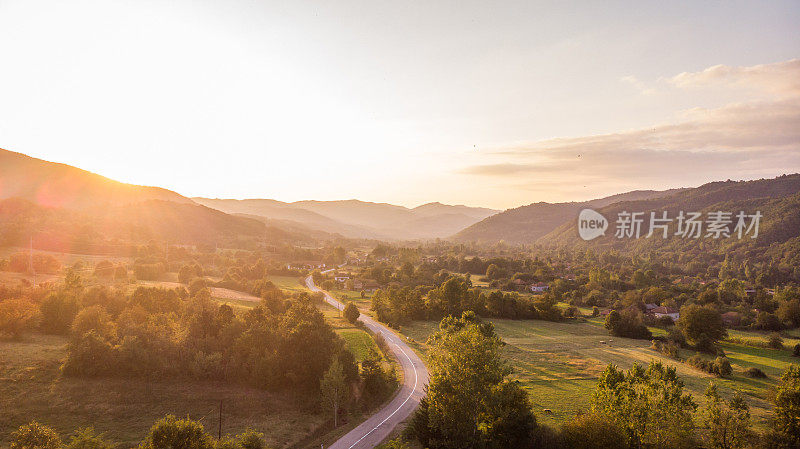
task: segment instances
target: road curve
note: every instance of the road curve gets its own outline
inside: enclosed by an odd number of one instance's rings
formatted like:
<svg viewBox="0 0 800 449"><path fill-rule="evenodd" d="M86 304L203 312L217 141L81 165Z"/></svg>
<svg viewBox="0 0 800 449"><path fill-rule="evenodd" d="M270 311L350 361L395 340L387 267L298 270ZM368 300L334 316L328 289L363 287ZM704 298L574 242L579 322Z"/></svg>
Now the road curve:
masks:
<svg viewBox="0 0 800 449"><path fill-rule="evenodd" d="M403 373L403 384L394 398L385 406L331 445L326 449L362 449L373 448L380 444L392 431L399 424L412 414L424 395L424 387L428 381L428 370L422 361L410 347L401 338L378 322L363 314L359 318L374 334L382 334L401 366ZM325 295L325 301L339 310L343 309L344 305L329 294L315 286L312 277L308 276L305 281L311 291L322 291Z"/></svg>

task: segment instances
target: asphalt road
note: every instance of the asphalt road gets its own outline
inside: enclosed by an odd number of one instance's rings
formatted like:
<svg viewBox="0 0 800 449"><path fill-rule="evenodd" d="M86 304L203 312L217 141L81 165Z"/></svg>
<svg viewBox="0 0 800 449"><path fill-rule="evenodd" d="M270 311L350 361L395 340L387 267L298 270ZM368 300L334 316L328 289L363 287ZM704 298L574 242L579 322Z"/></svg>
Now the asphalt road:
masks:
<svg viewBox="0 0 800 449"><path fill-rule="evenodd" d="M362 314L359 319L375 334L381 333L400 364L403 371L403 384L397 394L389 403L358 426L346 434L326 449L364 449L376 447L391 433L393 429L411 415L424 395L424 387L428 381L428 370L422 361L410 347L397 335L376 321ZM340 310L344 308L343 304L338 301L325 291L325 301ZM306 280L308 288L313 291L323 291L314 285L313 279L309 276Z"/></svg>

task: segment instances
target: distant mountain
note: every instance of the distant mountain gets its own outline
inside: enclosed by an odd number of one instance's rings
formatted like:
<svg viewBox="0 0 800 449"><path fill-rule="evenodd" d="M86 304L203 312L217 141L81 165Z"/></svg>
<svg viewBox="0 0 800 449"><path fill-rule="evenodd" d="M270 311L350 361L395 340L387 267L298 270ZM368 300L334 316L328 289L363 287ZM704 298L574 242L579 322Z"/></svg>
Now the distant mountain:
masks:
<svg viewBox="0 0 800 449"><path fill-rule="evenodd" d="M353 238L406 239L426 239L444 237L451 235L459 230L498 212L492 209L445 205L440 203L429 203L413 209L385 203L375 203L356 200L330 201L301 201L289 203L265 199L234 200L222 199L192 198L196 202L229 213L245 214L279 220L288 220L309 228Z"/></svg>
<svg viewBox="0 0 800 449"><path fill-rule="evenodd" d="M452 236L453 240L486 242L505 241L509 243L531 243L551 232L567 221L575 218L581 209L588 208L600 208L616 202L628 200L637 200L667 196L683 190L681 188L663 191L643 190L624 193L584 202L552 203L540 202L508 210L488 217L466 228Z"/></svg>
<svg viewBox="0 0 800 449"><path fill-rule="evenodd" d="M183 203L193 203L190 199L172 191L156 187L150 187L121 183L69 165L40 160L23 154L0 149L0 200L13 197L22 198L44 206L83 209L91 207L100 207L117 206L155 199Z"/></svg>
<svg viewBox="0 0 800 449"><path fill-rule="evenodd" d="M317 230L352 238L380 238L375 232L356 225L342 223L336 220L313 211L295 207L292 204L270 199L246 199L242 200L226 199L192 198L195 202L230 214L245 215L254 218L274 220L289 226L304 227L310 230Z"/></svg>

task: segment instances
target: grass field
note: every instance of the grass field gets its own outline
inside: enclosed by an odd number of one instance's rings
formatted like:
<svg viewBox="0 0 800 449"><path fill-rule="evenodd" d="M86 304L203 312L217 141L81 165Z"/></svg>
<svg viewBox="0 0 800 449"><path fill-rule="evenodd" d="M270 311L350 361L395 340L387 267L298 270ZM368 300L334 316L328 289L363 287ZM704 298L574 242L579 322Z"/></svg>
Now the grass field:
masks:
<svg viewBox="0 0 800 449"><path fill-rule="evenodd" d="M668 365L675 366L689 393L693 394L698 405L704 405L703 394L709 382L713 380L724 397L730 397L736 389L741 391L750 406L754 422L759 427L764 427L773 406L768 400L771 390L784 370L792 363L799 363L800 359L793 358L789 351L758 348L728 343L722 345L734 368L734 374L728 379L717 378L683 363L668 358L650 348L650 341L610 337L598 318L586 322L568 323L555 323L543 321L492 320L506 344L504 351L515 371L514 377L520 381L529 393L534 410L541 421L548 424L557 424L569 419L581 410L588 410L592 392L596 386L598 374L611 362L627 370L635 363L646 364L653 360L660 360ZM424 340L437 329L437 322L416 322L402 328L402 333L414 339L420 350L424 348ZM744 376L744 370L752 366L760 368L768 375L768 379L754 379ZM545 415L542 409L550 409L554 413ZM691 355L689 351L684 351L683 358Z"/></svg>
<svg viewBox="0 0 800 449"><path fill-rule="evenodd" d="M277 448L283 448L302 440L325 423L326 417L303 410L294 398L247 387L183 379L171 381L129 379L99 379L65 378L60 375L59 366L65 355L66 338L61 337L32 335L19 342L0 341L0 395L2 402L0 409L0 447L5 446L13 429L34 419L55 428L65 437L78 427L91 426L125 448L135 446L156 420L169 413L201 420L208 430L216 433L220 402L223 402L223 433L239 433L249 427L265 433L268 443Z"/></svg>

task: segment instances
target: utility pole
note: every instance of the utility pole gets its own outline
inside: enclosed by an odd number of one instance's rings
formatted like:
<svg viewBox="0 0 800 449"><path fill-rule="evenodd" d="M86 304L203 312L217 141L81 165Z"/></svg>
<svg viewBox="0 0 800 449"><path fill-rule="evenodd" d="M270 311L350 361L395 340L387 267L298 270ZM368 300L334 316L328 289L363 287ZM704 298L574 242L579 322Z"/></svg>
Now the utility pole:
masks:
<svg viewBox="0 0 800 449"><path fill-rule="evenodd" d="M219 415L218 434L218 440L221 440L222 422L222 400L220 400L219 409Z"/></svg>
<svg viewBox="0 0 800 449"><path fill-rule="evenodd" d="M33 286L35 289L36 285L36 274L35 269L33 264L32 251L32 235L30 238L29 263L29 268L33 276Z"/></svg>

